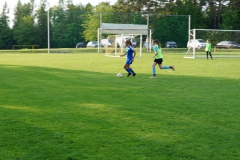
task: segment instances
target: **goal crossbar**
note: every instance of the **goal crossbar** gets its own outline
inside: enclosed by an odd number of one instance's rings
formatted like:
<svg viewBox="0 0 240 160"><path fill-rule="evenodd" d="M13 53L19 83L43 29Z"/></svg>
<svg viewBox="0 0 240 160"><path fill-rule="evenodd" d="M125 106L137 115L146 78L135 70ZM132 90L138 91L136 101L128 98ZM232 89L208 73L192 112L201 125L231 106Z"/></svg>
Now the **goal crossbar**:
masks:
<svg viewBox="0 0 240 160"><path fill-rule="evenodd" d="M194 29L192 30L201 31L219 31L222 32L220 31L234 32L240 32L240 30L232 30L218 29Z"/></svg>

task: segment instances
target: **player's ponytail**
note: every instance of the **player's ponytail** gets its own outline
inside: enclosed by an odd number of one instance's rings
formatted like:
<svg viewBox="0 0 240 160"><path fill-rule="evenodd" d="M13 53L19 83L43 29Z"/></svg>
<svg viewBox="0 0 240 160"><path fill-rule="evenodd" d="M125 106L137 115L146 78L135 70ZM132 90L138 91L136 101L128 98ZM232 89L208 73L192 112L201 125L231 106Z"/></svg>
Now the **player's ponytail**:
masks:
<svg viewBox="0 0 240 160"><path fill-rule="evenodd" d="M158 46L159 49L161 46L161 42L160 44L159 40L155 39L154 41L153 39L153 43L156 43Z"/></svg>
<svg viewBox="0 0 240 160"><path fill-rule="evenodd" d="M125 43L127 47L127 44L131 46L132 46L132 44L131 40L127 39L129 40L126 40L126 43Z"/></svg>

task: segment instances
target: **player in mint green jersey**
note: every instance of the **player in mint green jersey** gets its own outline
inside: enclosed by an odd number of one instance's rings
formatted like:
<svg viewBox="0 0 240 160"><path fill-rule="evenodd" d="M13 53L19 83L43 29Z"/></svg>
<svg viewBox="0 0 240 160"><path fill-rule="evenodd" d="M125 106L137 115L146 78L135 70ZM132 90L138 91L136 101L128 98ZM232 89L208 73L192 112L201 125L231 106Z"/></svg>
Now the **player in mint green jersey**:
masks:
<svg viewBox="0 0 240 160"><path fill-rule="evenodd" d="M155 67L158 63L159 68L162 69L171 69L175 71L175 70L174 66L162 66L163 58L161 46L160 42L157 40L153 40L153 48L155 55L152 57L155 58L153 63L152 66L152 72L153 76L149 78L156 78L156 69Z"/></svg>
<svg viewBox="0 0 240 160"><path fill-rule="evenodd" d="M213 59L212 56L211 52L212 46L210 42L210 40L205 41L207 42L206 45L205 49L207 58L208 60L208 53L210 55L211 59Z"/></svg>

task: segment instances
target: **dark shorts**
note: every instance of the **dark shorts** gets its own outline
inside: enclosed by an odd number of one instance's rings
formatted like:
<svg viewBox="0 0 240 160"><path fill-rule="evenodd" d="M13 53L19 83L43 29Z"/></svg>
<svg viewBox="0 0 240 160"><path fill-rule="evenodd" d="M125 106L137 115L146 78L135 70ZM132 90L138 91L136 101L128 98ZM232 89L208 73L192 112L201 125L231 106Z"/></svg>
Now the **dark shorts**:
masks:
<svg viewBox="0 0 240 160"><path fill-rule="evenodd" d="M158 59L154 59L154 63L155 62L158 64L162 64L163 60L162 58Z"/></svg>
<svg viewBox="0 0 240 160"><path fill-rule="evenodd" d="M132 59L127 59L126 62L126 64L130 65L131 63L132 65Z"/></svg>

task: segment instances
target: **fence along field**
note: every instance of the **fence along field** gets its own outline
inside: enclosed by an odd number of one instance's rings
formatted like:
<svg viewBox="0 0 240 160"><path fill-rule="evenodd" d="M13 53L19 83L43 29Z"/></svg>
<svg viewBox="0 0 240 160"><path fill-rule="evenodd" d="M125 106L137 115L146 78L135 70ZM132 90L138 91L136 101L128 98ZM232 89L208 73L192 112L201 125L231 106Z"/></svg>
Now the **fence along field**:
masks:
<svg viewBox="0 0 240 160"><path fill-rule="evenodd" d="M164 64L174 64L176 68L175 73L157 69L157 79L150 79L151 73L152 53L146 53L140 58L136 58L133 66L138 76L127 78L123 68L125 58L116 58L106 57L102 54L93 53L69 54L17 54L13 53L7 54L0 54L0 94L0 115L1 147L0 154L2 159L238 159L240 155L238 138L239 134L239 81L240 77L239 70L239 59L231 58L218 58L211 61L204 59L183 59L184 52L180 52L165 50L164 55ZM123 73L123 78L117 78L117 72Z"/></svg>

